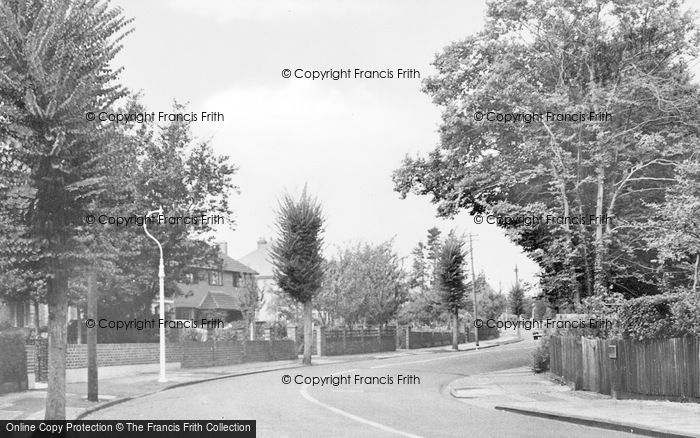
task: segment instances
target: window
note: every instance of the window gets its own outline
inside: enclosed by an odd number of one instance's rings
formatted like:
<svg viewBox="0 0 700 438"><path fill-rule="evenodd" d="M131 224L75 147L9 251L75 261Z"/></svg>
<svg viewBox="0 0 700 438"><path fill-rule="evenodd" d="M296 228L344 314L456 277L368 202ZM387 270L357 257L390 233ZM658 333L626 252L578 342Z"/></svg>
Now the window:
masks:
<svg viewBox="0 0 700 438"><path fill-rule="evenodd" d="M237 272L233 272L233 287L240 287L240 278L241 274Z"/></svg>
<svg viewBox="0 0 700 438"><path fill-rule="evenodd" d="M223 286L222 276L222 273L219 271L210 271L209 274L209 285Z"/></svg>

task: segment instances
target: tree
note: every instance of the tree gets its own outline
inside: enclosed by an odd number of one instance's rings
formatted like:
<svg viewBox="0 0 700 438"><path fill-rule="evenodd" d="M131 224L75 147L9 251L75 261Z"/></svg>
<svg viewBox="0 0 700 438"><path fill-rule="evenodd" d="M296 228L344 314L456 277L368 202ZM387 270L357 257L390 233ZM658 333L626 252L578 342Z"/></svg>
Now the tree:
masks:
<svg viewBox="0 0 700 438"><path fill-rule="evenodd" d="M444 305L452 317L452 328L453 332L452 347L454 350L458 350L459 324L459 311L464 305L463 299L466 289L464 281L463 265L465 256L463 248L464 242L451 233L442 245L439 255L437 275L436 280L438 289Z"/></svg>
<svg viewBox="0 0 700 438"><path fill-rule="evenodd" d="M407 282L398 257L392 249L393 241L388 241L377 245L361 244L341 250L339 254L328 262L322 290L318 297L318 308L327 312L331 321L342 321L346 326L358 323L384 325L395 316L400 305L407 299Z"/></svg>
<svg viewBox="0 0 700 438"><path fill-rule="evenodd" d="M305 188L299 200L296 200L286 193L280 202L277 214L277 228L278 236L274 241L271 249L274 277L277 283L282 290L303 305L304 329L304 353L303 362L306 366L311 364L312 323L312 300L321 287L323 278L322 236L324 220L321 206L317 200L308 195Z"/></svg>
<svg viewBox="0 0 700 438"><path fill-rule="evenodd" d="M414 288L425 289L427 286L427 279L425 255L425 245L421 242L419 242L412 252L413 259L411 277L410 282L410 286Z"/></svg>
<svg viewBox="0 0 700 438"><path fill-rule="evenodd" d="M662 277L662 282L667 289L675 288L690 289L697 293L700 273L700 229L697 225L697 219L700 214L700 162L695 158L681 163L676 174L676 185L669 190L663 203L650 205L653 216L645 230L646 238L650 246L658 251L658 264Z"/></svg>
<svg viewBox="0 0 700 438"><path fill-rule="evenodd" d="M630 295L659 292L659 279L654 252L641 237L650 217L648 203L662 203L666 190L674 184L675 166L690 156L697 147L698 86L692 83L688 63L697 53L698 33L691 14L683 12L678 2L606 0L589 0L581 2L490 2L484 31L448 46L434 61L438 73L425 82L424 89L443 110L440 145L426 157L408 157L394 175L395 189L404 197L410 192L431 196L440 216L450 217L462 209L474 214L490 213L510 217L543 217L543 223L502 222L512 239L542 266L541 287L553 307L571 307L583 297L610 289ZM584 121L558 121L560 114L583 115ZM519 117L508 124L493 119L499 114ZM585 218L574 223L570 218Z"/></svg>
<svg viewBox="0 0 700 438"><path fill-rule="evenodd" d="M477 277L478 302L478 308L482 319L496 319L507 309L507 301L504 295L494 290L486 280L483 270Z"/></svg>
<svg viewBox="0 0 700 438"><path fill-rule="evenodd" d="M524 290L520 284L516 283L517 284L513 285L509 293L509 297L508 301L512 312L516 317L519 317L526 313L526 308Z"/></svg>
<svg viewBox="0 0 700 438"><path fill-rule="evenodd" d="M437 227L433 227L428 230L427 241L425 247L427 252L429 285L433 286L435 284L435 280L438 270L438 266L440 255L440 248L441 244L440 239L441 232Z"/></svg>
<svg viewBox="0 0 700 438"><path fill-rule="evenodd" d="M13 220L21 222L15 234L2 230L10 244L3 253L4 263L23 270L30 265L34 272L41 272L46 285L46 297L49 308L49 377L45 419L50 420L65 420L65 358L67 335L68 280L80 258L74 251L79 227L86 215L87 200L96 182L91 176L91 162L94 157L94 123L86 122L86 114L107 110L115 100L126 94L116 82L119 72L110 66L121 47L120 42L125 35L124 29L129 23L118 9L110 9L108 5L86 0L61 0L46 2L8 0L0 4L0 100L3 112L11 116L10 122L1 128L9 140L3 154L3 170L16 174L2 180L14 179L21 190L25 202L17 207L22 213Z"/></svg>

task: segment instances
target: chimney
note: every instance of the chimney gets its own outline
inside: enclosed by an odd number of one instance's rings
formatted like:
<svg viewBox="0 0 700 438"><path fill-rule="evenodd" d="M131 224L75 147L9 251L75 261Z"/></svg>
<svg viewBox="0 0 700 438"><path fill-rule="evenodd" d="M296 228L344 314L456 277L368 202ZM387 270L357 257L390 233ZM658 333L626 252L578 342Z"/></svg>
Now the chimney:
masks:
<svg viewBox="0 0 700 438"><path fill-rule="evenodd" d="M267 240L263 237L262 237L258 239L257 243L257 247L259 248L267 244Z"/></svg>
<svg viewBox="0 0 700 438"><path fill-rule="evenodd" d="M224 255L228 255L228 249L227 242L220 241L222 242L216 242L219 248L219 251Z"/></svg>

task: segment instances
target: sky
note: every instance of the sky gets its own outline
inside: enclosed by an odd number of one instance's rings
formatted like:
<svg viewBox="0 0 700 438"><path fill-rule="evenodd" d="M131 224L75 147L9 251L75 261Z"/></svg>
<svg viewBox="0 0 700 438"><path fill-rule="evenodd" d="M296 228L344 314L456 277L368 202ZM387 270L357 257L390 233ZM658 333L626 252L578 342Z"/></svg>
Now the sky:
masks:
<svg viewBox="0 0 700 438"><path fill-rule="evenodd" d="M304 186L322 202L326 218L325 241L328 256L340 246L361 242L378 243L391 239L399 256L408 256L418 242L425 239L427 229L435 225L445 232L474 233L474 263L477 272L483 270L493 287L508 289L514 281L514 266L518 266L520 278L535 284L538 268L493 225L476 225L466 213L449 220L435 218L435 207L427 197L410 196L403 201L393 189L391 175L406 155L425 154L437 146L440 110L421 89L421 81L432 73L431 61L449 43L466 37L482 28L485 1L442 1L388 0L384 1L210 0L120 0L113 3L134 19L134 32L128 36L116 61L125 68L121 78L126 86L143 94L143 101L150 111L170 111L172 101L189 102L192 112L222 112L225 121L193 123L193 131L200 139L210 139L215 152L228 155L239 168L234 180L241 192L233 197L236 224L220 229L217 239L228 242L229 256L240 257L254 250L259 237L273 238L277 201L285 191L298 196ZM420 78L314 80L282 77L282 70L358 69L366 70L417 69Z"/></svg>

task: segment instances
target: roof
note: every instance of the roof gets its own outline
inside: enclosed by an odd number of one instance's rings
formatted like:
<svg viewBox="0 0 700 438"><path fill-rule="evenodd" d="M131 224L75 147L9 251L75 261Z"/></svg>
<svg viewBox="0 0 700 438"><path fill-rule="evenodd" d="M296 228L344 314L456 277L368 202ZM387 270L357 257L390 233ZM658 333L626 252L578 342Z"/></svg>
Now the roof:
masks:
<svg viewBox="0 0 700 438"><path fill-rule="evenodd" d="M181 308L219 309L240 310L241 306L242 297L249 292L247 288L241 287L228 287L214 286L203 283L198 283L188 284L178 283L177 285L181 292L174 297L174 308Z"/></svg>
<svg viewBox="0 0 700 438"><path fill-rule="evenodd" d="M259 273L246 264L234 259L227 255L221 253L219 254L222 259L222 271L238 272L243 273L247 273L255 275ZM195 266L193 267L204 269L214 269L214 266Z"/></svg>
<svg viewBox="0 0 700 438"><path fill-rule="evenodd" d="M261 239L258 243L257 249L241 258L241 262L255 270L259 276L266 277L273 277L273 266L270 260L271 243Z"/></svg>

